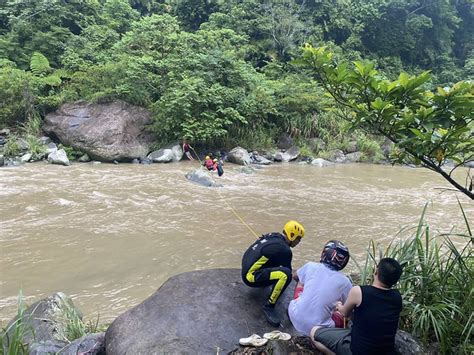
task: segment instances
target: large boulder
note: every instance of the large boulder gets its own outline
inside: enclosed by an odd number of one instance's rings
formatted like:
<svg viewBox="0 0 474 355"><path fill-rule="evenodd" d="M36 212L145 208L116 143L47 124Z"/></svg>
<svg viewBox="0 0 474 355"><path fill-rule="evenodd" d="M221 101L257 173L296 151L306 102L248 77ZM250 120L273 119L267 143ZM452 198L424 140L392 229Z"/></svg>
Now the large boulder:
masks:
<svg viewBox="0 0 474 355"><path fill-rule="evenodd" d="M180 144L176 143L164 148L154 151L147 156L147 158L154 162L159 163L163 163L176 162L181 160L183 156L183 151Z"/></svg>
<svg viewBox="0 0 474 355"><path fill-rule="evenodd" d="M203 271L194 271L174 276L166 282L151 296L143 302L120 316L111 324L106 333L106 354L152 354L156 353L203 354L227 353L238 347L238 340L253 333L262 334L275 329L266 322L262 312L262 307L268 296L267 290L248 287L242 283L239 269L215 269ZM282 327L278 329L296 336L296 332L287 315L287 308L295 286L293 281L278 303L277 310L282 317Z"/></svg>
<svg viewBox="0 0 474 355"><path fill-rule="evenodd" d="M64 144L86 153L93 159L103 161L127 161L137 158L144 157L148 154L152 141L152 135L146 131L146 127L151 121L151 113L143 108L130 105L124 102L117 101L112 103L102 104L93 104L82 102L70 103L62 105L59 110L46 116L43 130L49 135L57 138Z"/></svg>
<svg viewBox="0 0 474 355"><path fill-rule="evenodd" d="M239 147L234 147L229 153L227 157L227 161L233 163L240 165L249 165L251 162L250 153L249 155L248 151L243 148Z"/></svg>

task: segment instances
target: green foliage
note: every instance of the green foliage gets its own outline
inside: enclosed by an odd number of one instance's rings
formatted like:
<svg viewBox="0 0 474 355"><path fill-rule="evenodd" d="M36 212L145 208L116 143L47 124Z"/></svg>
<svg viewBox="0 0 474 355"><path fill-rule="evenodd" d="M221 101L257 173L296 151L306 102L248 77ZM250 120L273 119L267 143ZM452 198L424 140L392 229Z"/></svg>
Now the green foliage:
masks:
<svg viewBox="0 0 474 355"><path fill-rule="evenodd" d="M23 339L26 334L32 330L25 323L24 315L26 308L23 298L21 289L18 296L18 309L17 313L16 320L10 324L7 328L2 329L0 332L0 349L2 354L9 355L25 355L29 354L28 344L24 343Z"/></svg>
<svg viewBox="0 0 474 355"><path fill-rule="evenodd" d="M461 211L465 221L466 233L445 233L433 234L425 220L426 205L416 228L403 228L389 246L383 251L372 241L368 249L368 253L365 263L361 269L361 278L363 283L370 283L377 257L391 257L399 261L403 268L403 273L397 287L401 293L404 301L400 325L404 329L418 337L427 345L439 341L443 353L469 353L473 350L472 343L473 328L472 323L474 311L473 292L474 287L473 250L473 237L468 220L461 205ZM406 234L414 231L414 235L406 239Z"/></svg>
<svg viewBox="0 0 474 355"><path fill-rule="evenodd" d="M58 149L63 149L66 153L67 156L69 160L76 160L84 154L84 153L78 150L77 150L72 147L61 144L59 144L58 147Z"/></svg>
<svg viewBox="0 0 474 355"><path fill-rule="evenodd" d="M32 109L33 103L33 93L34 89L31 82L31 75L21 70L8 66L0 68L0 102L3 102L0 106L0 127L4 127L24 120Z"/></svg>
<svg viewBox="0 0 474 355"><path fill-rule="evenodd" d="M428 72L413 76L404 73L400 74L398 80L392 81L384 79L375 68L375 64L368 61L355 61L351 67L346 61L337 62L334 58L334 54L323 47L317 48L308 45L304 48L302 57L294 62L306 69L321 83L341 107L341 113L354 129L359 128L369 133L386 137L396 144L402 151L397 161L401 162L409 155L424 166L438 173L459 190L474 199L474 194L441 168L447 159L451 159L460 165L472 159L474 152L474 99L474 82L459 82L451 87L439 88L433 92L425 89L425 85L430 79Z"/></svg>
<svg viewBox="0 0 474 355"><path fill-rule="evenodd" d="M21 152L21 147L17 136L13 134L10 134L6 143L4 146L4 152L5 156L18 156Z"/></svg>
<svg viewBox="0 0 474 355"><path fill-rule="evenodd" d="M359 151L363 153L363 161L378 162L384 159L384 156L381 149L379 142L366 136L361 136L357 141L357 146Z"/></svg>

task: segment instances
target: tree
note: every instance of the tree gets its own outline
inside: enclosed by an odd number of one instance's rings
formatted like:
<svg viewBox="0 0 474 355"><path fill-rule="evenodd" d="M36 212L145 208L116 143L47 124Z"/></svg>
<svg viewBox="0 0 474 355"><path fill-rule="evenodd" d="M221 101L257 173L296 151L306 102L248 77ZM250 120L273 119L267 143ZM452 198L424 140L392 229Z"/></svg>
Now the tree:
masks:
<svg viewBox="0 0 474 355"><path fill-rule="evenodd" d="M472 191L472 178L469 173L464 183L457 180L453 173L458 167L474 159L474 82L459 82L451 87L438 88L434 92L424 89L423 85L431 79L428 72L413 76L404 73L400 74L398 80L392 81L384 79L377 71L373 62L365 61L355 61L351 67L347 62L338 63L333 54L324 47L316 48L306 45L300 58L293 63L306 69L319 81L340 106L344 118L350 122L353 128L361 128L367 132L384 136L391 140L400 150L393 160L400 162L411 156L415 162L439 174L460 191L472 199L474 195ZM449 158L456 163L449 171L444 170L444 165Z"/></svg>

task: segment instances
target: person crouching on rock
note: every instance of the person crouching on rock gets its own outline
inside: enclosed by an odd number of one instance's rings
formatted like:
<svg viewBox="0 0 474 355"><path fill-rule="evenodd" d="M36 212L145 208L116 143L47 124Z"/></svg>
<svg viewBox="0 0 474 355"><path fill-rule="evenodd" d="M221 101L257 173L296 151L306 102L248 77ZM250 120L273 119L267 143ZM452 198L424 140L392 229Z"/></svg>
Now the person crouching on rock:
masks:
<svg viewBox="0 0 474 355"><path fill-rule="evenodd" d="M263 287L272 286L271 292L268 301L263 307L263 312L266 319L272 326L277 327L280 325L280 317L274 308L279 298L292 280L292 270L291 266L292 256L291 248L299 244L305 233L304 227L299 223L293 220L286 223L283 229L283 233L274 233L264 234L250 246L244 254L242 261L242 280L247 286L254 287Z"/></svg>

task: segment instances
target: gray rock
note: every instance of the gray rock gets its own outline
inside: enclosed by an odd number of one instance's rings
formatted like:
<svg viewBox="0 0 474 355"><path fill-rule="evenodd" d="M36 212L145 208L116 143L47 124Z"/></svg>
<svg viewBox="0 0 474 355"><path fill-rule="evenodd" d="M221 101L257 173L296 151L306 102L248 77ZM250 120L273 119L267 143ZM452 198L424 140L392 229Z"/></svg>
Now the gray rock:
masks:
<svg viewBox="0 0 474 355"><path fill-rule="evenodd" d="M140 158L140 164L144 165L148 165L152 164L152 161L150 159L146 158L142 158L141 160Z"/></svg>
<svg viewBox="0 0 474 355"><path fill-rule="evenodd" d="M64 144L86 153L93 159L112 162L113 160L126 161L147 156L154 138L146 129L146 125L151 123L151 113L144 108L133 106L121 101L111 103L101 104L91 104L83 102L70 103L62 105L59 110L46 116L43 130L49 135L54 135Z"/></svg>
<svg viewBox="0 0 474 355"><path fill-rule="evenodd" d="M262 334L275 329L266 322L262 312L262 305L266 302L268 290L247 287L241 280L240 269L216 269L212 270L196 271L174 276L162 285L157 292L137 306L121 315L111 324L106 333L106 354L167 354L216 354L219 347L219 353L227 353L238 347L238 340L253 333ZM282 326L280 330L296 336L296 332L287 316L287 308L293 294L295 284L293 280L277 305L277 310L282 318Z"/></svg>
<svg viewBox="0 0 474 355"><path fill-rule="evenodd" d="M58 148L56 144L52 142L50 142L49 144L48 142L46 149L46 153L49 154L54 152L58 150Z"/></svg>
<svg viewBox="0 0 474 355"><path fill-rule="evenodd" d="M66 333L66 325L67 321L65 315L68 310L74 310L81 319L81 313L74 305L71 299L63 293L57 293L33 304L25 310L22 315L22 323L24 326L25 332L23 336L23 342L29 345L36 343L45 346L54 346L55 343L63 341ZM15 317L6 328L9 329L11 324L17 321L18 317ZM13 326L10 330L9 335L11 338L11 333L14 331ZM3 346L8 348L8 341L6 341Z"/></svg>
<svg viewBox="0 0 474 355"><path fill-rule="evenodd" d="M154 151L147 156L147 158L156 163L163 163L176 162L181 160L183 156L183 152L180 144L175 143L167 147Z"/></svg>
<svg viewBox="0 0 474 355"><path fill-rule="evenodd" d="M78 162L90 162L91 159L90 158L88 155L89 154L85 154L81 156L78 160Z"/></svg>
<svg viewBox="0 0 474 355"><path fill-rule="evenodd" d="M240 165L248 165L251 163L250 156L249 152L243 148L239 147L234 147L229 153L227 157L227 161Z"/></svg>
<svg viewBox="0 0 474 355"><path fill-rule="evenodd" d="M413 355L424 354L426 353L424 349L420 343L410 334L402 330L398 330L395 337L395 350L397 354L404 355Z"/></svg>
<svg viewBox="0 0 474 355"><path fill-rule="evenodd" d="M30 147L28 142L24 139L23 138L19 138L17 141L18 144L21 152L26 152L28 151Z"/></svg>
<svg viewBox="0 0 474 355"><path fill-rule="evenodd" d="M49 145L47 144L51 143L51 139L49 137L43 136L38 139L40 143L40 144L45 145Z"/></svg>
<svg viewBox="0 0 474 355"><path fill-rule="evenodd" d="M31 355L47 355L60 353L63 354L61 350L66 347L67 343L62 341L56 341L46 340L48 341L36 342L34 343L30 346L28 354Z"/></svg>
<svg viewBox="0 0 474 355"><path fill-rule="evenodd" d="M362 153L360 152L354 152L345 155L345 161L348 162L352 163L356 162L360 162L362 155Z"/></svg>
<svg viewBox="0 0 474 355"><path fill-rule="evenodd" d="M5 163L5 160L3 155L0 155L0 167L3 167Z"/></svg>
<svg viewBox="0 0 474 355"><path fill-rule="evenodd" d="M136 158L132 160L132 164L140 164L140 160Z"/></svg>
<svg viewBox="0 0 474 355"><path fill-rule="evenodd" d="M325 167L330 166L335 164L333 163L328 161L321 158L317 158L311 161L311 165L319 167Z"/></svg>
<svg viewBox="0 0 474 355"><path fill-rule="evenodd" d="M250 154L251 162L252 164L263 165L268 165L272 163L271 161L264 157L258 154L259 153L252 152L252 154Z"/></svg>
<svg viewBox="0 0 474 355"><path fill-rule="evenodd" d="M70 162L64 149L60 149L49 154L48 157L48 162L52 164L56 164L60 165L69 166Z"/></svg>
<svg viewBox="0 0 474 355"><path fill-rule="evenodd" d="M94 165L99 165L102 163L99 161L92 161L90 162Z"/></svg>
<svg viewBox="0 0 474 355"><path fill-rule="evenodd" d="M294 143L293 140L288 133L283 133L280 137L277 143L277 147L280 149L288 149L293 146Z"/></svg>
<svg viewBox="0 0 474 355"><path fill-rule="evenodd" d="M83 337L75 340L63 349L60 353L62 355L75 355L79 354L90 355L105 355L105 333L98 333L94 334L90 334Z"/></svg>
<svg viewBox="0 0 474 355"><path fill-rule="evenodd" d="M297 159L300 153L299 148L295 146L291 147L291 148L284 152L280 152L275 154L274 160L278 162L288 162Z"/></svg>
<svg viewBox="0 0 474 355"><path fill-rule="evenodd" d="M2 145L6 144L6 139L4 137L0 136L0 146L4 146Z"/></svg>
<svg viewBox="0 0 474 355"><path fill-rule="evenodd" d="M10 129L6 128L4 128L0 130L0 135L7 136L11 133Z"/></svg>
<svg viewBox="0 0 474 355"><path fill-rule="evenodd" d="M20 159L22 163L26 163L26 162L30 161L31 157L32 159L32 154L30 153L26 153L28 154L24 154L23 157L22 155Z"/></svg>
<svg viewBox="0 0 474 355"><path fill-rule="evenodd" d="M214 180L210 172L206 171L202 168L200 169L192 170L185 175L186 178L191 181L207 187L215 187L220 186Z"/></svg>
<svg viewBox="0 0 474 355"><path fill-rule="evenodd" d="M345 150L346 153L352 153L357 152L358 148L357 146L357 142L353 141L350 141L347 146Z"/></svg>
<svg viewBox="0 0 474 355"><path fill-rule="evenodd" d="M342 163L346 162L346 158L344 153L340 150L339 149L335 149L330 152L329 162L330 161L338 163Z"/></svg>

